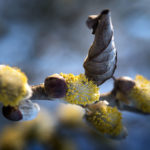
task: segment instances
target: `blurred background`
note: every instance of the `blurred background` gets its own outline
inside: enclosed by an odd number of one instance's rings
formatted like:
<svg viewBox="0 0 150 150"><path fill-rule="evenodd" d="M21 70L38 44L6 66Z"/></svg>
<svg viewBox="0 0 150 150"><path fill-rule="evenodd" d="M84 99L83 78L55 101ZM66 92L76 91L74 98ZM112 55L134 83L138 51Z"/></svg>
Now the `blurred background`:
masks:
<svg viewBox="0 0 150 150"><path fill-rule="evenodd" d="M54 73L61 73L59 72L79 74L84 72L82 65L91 44L93 40L93 36L85 24L88 15L97 14L107 8L111 10L112 17L112 21L114 28L115 41L118 54L118 59L117 70L114 72L116 77L126 75L134 78L136 74L141 74L149 79L150 79L150 43L150 1L148 0L112 0L43 0L32 0L28 1L24 0L0 0L0 64L7 64L11 66L16 66L26 73L29 79L30 85L42 83L45 77ZM66 150L71 150L71 147L79 150L120 149L124 150L129 149L137 149L135 150L147 149L150 145L149 141L150 137L150 116L145 116L123 112L123 120L129 131L128 136L125 140L119 141L111 140L100 136L95 132L87 130L83 127L72 130L61 126L61 122L55 134L55 138L50 143L58 140L60 143L66 143L70 146L63 148ZM41 102L37 101L42 107L41 113L45 111L53 116L53 118L50 122L60 123L56 119L60 116L56 115L61 104L57 102ZM7 121L0 113L0 132L3 133L6 127L16 125L16 123ZM103 93L111 90L113 85L112 80L109 80L100 87L100 92ZM30 150L31 149L42 150L45 148L37 142L29 143L29 145L33 145L33 147L28 146L24 149ZM62 149L54 146L48 147L48 149ZM64 142L60 140L64 138ZM6 132L3 136L8 134ZM15 132L11 135L14 136ZM33 138L35 142L37 140Z"/></svg>

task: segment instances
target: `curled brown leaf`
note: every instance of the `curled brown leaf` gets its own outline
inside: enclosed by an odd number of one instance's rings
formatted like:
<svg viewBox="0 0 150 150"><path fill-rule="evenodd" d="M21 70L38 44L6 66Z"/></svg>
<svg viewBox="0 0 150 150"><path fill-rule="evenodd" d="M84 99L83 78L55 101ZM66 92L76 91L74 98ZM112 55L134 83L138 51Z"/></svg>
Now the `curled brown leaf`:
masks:
<svg viewBox="0 0 150 150"><path fill-rule="evenodd" d="M100 85L108 79L112 77L114 73L116 66L117 58L117 54L114 42L113 29L111 18L109 10L103 10L100 15L95 15L89 16L89 17L86 23L88 27L93 29L93 32L91 33L95 34L95 38L93 43L89 50L88 56L87 57L84 62L85 74L89 80L93 80L97 85Z"/></svg>

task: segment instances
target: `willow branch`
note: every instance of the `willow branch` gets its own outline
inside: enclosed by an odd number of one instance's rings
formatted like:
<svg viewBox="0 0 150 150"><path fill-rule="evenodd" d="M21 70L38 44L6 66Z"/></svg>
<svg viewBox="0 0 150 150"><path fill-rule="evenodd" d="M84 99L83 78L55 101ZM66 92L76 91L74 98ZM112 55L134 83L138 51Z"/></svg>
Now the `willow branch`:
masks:
<svg viewBox="0 0 150 150"><path fill-rule="evenodd" d="M29 99L34 100L52 100L45 92L44 88L44 84L39 84L41 85L37 85L31 86L31 87L33 94L32 92L32 97Z"/></svg>
<svg viewBox="0 0 150 150"><path fill-rule="evenodd" d="M117 100L114 94L112 93L114 92L107 92L109 93L105 93L101 94L100 99L101 100L106 100L108 101L110 106L114 107L116 106L119 110L124 111L126 111L138 114L148 115L148 113L144 113L136 108L123 104L122 105L118 104L120 103L118 102L122 100ZM50 98L45 92L44 88L44 84L39 84L41 85L37 85L31 86L33 93L32 97L29 99L34 100L49 100L51 101L55 99Z"/></svg>
<svg viewBox="0 0 150 150"><path fill-rule="evenodd" d="M138 109L134 107L126 105L126 104L121 103L121 104L120 106L120 101L122 101L120 98L119 100L117 99L116 98L113 92L109 92L107 93L101 94L100 99L101 100L107 100L108 101L110 106L114 107L115 106L121 111L126 111L138 114L149 115L148 113L145 113Z"/></svg>

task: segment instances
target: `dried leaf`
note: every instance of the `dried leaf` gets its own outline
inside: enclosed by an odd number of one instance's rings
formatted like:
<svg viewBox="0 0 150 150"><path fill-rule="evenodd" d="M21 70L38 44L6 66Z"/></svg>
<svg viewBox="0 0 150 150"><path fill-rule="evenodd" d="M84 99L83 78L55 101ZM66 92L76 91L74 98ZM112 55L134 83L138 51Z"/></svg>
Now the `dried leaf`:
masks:
<svg viewBox="0 0 150 150"><path fill-rule="evenodd" d="M85 74L88 78L88 79L92 80L98 85L102 84L104 82L108 79L111 78L115 70L116 66L117 58L117 54L114 42L113 31L110 14L109 10L105 10L101 12L101 14L96 16L96 15L89 16L88 20L87 21L87 26L91 29L92 27L93 31L92 33L95 34L95 38L93 43L90 49L87 57L84 62Z"/></svg>

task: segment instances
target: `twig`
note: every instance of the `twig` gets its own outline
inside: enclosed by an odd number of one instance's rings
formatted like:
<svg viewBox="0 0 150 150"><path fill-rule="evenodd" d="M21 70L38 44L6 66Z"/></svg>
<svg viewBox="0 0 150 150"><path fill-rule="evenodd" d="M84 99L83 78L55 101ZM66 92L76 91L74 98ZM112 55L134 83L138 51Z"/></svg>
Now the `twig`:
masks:
<svg viewBox="0 0 150 150"><path fill-rule="evenodd" d="M115 105L119 110L124 111L126 111L138 114L147 115L149 115L149 113L145 113L138 109L134 107L126 105L126 104L121 103L121 106L119 102L123 101L121 100L117 100L113 93L114 92L109 92L107 93L101 94L100 99L101 100L107 100L108 101L110 106L114 107Z"/></svg>
<svg viewBox="0 0 150 150"><path fill-rule="evenodd" d="M33 93L31 98L29 99L34 100L52 100L45 92L44 88L44 84L39 84L41 85L37 85L31 86Z"/></svg>
<svg viewBox="0 0 150 150"><path fill-rule="evenodd" d="M144 113L138 109L134 107L126 105L125 104L119 105L118 101L114 95L113 92L107 92L109 93L105 93L101 94L100 99L100 100L104 100L108 101L110 106L114 107L116 106L119 110L124 111L126 111L135 113L139 114L148 115L148 113ZM33 92L33 94L31 98L29 99L34 100L49 100L51 101L55 99L50 98L45 92L44 88L44 84L39 84L41 85L36 85L31 87ZM120 99L119 101L121 101Z"/></svg>

